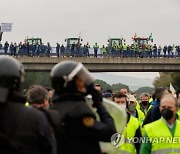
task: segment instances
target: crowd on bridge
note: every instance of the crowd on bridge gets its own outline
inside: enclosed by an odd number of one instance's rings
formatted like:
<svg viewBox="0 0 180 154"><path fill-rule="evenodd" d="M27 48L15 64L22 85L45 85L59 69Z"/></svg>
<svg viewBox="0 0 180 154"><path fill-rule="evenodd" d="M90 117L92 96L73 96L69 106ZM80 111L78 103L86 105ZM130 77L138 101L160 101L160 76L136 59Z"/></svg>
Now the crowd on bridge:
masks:
<svg viewBox="0 0 180 154"><path fill-rule="evenodd" d="M6 41L0 48L0 54L2 54L14 56L45 56L50 57L54 56L59 57L65 57L63 56L70 57L132 57L147 58L147 57L151 58L155 58L166 57L171 58L176 57L176 58L180 57L180 46L178 45L167 45L163 46L154 44L155 45L147 44L146 46L140 45L141 46L134 44L128 45L125 43L121 44L117 44L115 43L111 45L113 46L108 46L102 45L102 47L100 47L97 42L92 46L91 47L89 43L87 43L83 45L80 43L73 43L72 45L68 46L61 45L58 43L56 43L56 47L52 47L49 41L46 45L42 43L40 45L39 43L35 44L31 44L24 42L25 43L20 42L19 44L15 43L10 43L10 44Z"/></svg>
<svg viewBox="0 0 180 154"><path fill-rule="evenodd" d="M115 149L115 154L119 153L136 154L165 153L169 154L174 153L180 153L180 91L172 92L167 88L156 88L152 94L142 93L139 98L134 93L123 87L119 88L118 92L113 92L109 89L104 92L100 84L95 84L95 81L87 69L81 63L73 61L64 61L57 64L51 69L50 77L52 88L44 87L40 85L30 85L23 95L20 88L24 78L24 72L23 65L13 57L1 55L0 58L0 153L5 154L72 154L109 154L108 148L101 149L99 142L111 142L111 145L110 150ZM111 103L112 110L111 112L106 108L107 98ZM116 129L122 126L120 132ZM117 117L114 112L118 115Z"/></svg>

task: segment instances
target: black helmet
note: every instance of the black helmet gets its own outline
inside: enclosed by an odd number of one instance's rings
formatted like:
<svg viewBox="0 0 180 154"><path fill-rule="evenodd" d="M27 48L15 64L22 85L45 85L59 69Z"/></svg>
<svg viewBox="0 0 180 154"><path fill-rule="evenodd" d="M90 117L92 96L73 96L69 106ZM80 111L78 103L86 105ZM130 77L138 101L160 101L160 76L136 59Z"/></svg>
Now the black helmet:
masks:
<svg viewBox="0 0 180 154"><path fill-rule="evenodd" d="M14 91L19 91L21 82L23 81L24 70L23 66L20 62L13 58L9 56L0 56L0 87L1 91L0 92L2 92L2 89L9 92Z"/></svg>
<svg viewBox="0 0 180 154"><path fill-rule="evenodd" d="M76 86L74 81L75 77L79 77L85 81L85 86L87 86L91 85L94 81L93 77L91 75L88 70L84 67L82 63L80 63L73 61L64 61L57 64L52 68L51 73L51 80L52 86L55 90L63 93L64 92L75 92L77 91Z"/></svg>

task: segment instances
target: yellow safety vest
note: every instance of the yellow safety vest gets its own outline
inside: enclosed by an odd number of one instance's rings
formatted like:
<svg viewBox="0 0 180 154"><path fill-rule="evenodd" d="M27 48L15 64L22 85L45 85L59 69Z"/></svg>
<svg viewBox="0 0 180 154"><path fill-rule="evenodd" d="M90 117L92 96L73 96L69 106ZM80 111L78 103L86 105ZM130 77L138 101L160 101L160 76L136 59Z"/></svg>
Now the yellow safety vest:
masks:
<svg viewBox="0 0 180 154"><path fill-rule="evenodd" d="M141 110L144 113L145 117L145 118L150 109L153 107L152 105L149 105L148 109L147 110L143 110L143 109ZM142 110L143 110L143 111Z"/></svg>
<svg viewBox="0 0 180 154"><path fill-rule="evenodd" d="M98 49L99 48L98 44L94 44L93 48Z"/></svg>
<svg viewBox="0 0 180 154"><path fill-rule="evenodd" d="M176 120L176 126L174 135L173 137L168 127L162 119L160 119L156 121L151 123L144 126L145 131L150 141L152 146L151 153L154 154L175 154L180 153L180 121L178 120Z"/></svg>
<svg viewBox="0 0 180 154"><path fill-rule="evenodd" d="M123 45L123 50L127 50L127 45L125 45L127 44Z"/></svg>
<svg viewBox="0 0 180 154"><path fill-rule="evenodd" d="M150 104L153 100L153 98L150 98L149 101Z"/></svg>
<svg viewBox="0 0 180 154"><path fill-rule="evenodd" d="M106 48L104 46L102 49L103 54L104 53L106 53Z"/></svg>
<svg viewBox="0 0 180 154"><path fill-rule="evenodd" d="M180 120L180 110L179 108L177 113L178 117L178 120Z"/></svg>
<svg viewBox="0 0 180 154"><path fill-rule="evenodd" d="M124 144L121 145L118 150L118 154L135 154L137 153L136 150L134 143L130 142L131 140L129 139L132 139L135 135L136 131L139 127L138 119L132 116L130 116L130 118L126 128L125 127L124 133L123 131L125 141Z"/></svg>
<svg viewBox="0 0 180 154"><path fill-rule="evenodd" d="M140 110L138 109L136 109L138 114L138 120L141 127L142 127L145 117L144 113Z"/></svg>
<svg viewBox="0 0 180 154"><path fill-rule="evenodd" d="M136 99L136 109L140 109L140 105L138 101Z"/></svg>
<svg viewBox="0 0 180 154"><path fill-rule="evenodd" d="M135 49L135 45L131 45L131 50L134 51Z"/></svg>

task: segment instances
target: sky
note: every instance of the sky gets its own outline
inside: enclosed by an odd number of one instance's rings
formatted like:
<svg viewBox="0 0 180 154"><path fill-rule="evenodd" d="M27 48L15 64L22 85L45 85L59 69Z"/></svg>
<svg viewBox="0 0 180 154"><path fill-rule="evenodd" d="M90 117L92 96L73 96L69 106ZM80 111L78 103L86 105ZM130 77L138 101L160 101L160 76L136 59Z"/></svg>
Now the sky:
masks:
<svg viewBox="0 0 180 154"><path fill-rule="evenodd" d="M106 72L107 74L111 74L121 76L127 76L141 78L154 79L159 76L159 73L157 72Z"/></svg>
<svg viewBox="0 0 180 154"><path fill-rule="evenodd" d="M136 32L139 37L148 37L152 32L154 40L154 43L163 45L168 44L180 44L179 35L180 37L180 0L48 0L1 0L0 3L1 7L0 12L0 23L13 23L13 27L11 32L4 32L2 43L6 41L13 42L18 42L23 41L27 37L41 37L44 43L50 42L53 47L58 42L61 44L65 44L64 39L70 37L78 37L79 33L83 39L84 43L88 42L92 45L98 41L99 45L106 44L109 37L123 37L128 44L133 43L131 38Z"/></svg>

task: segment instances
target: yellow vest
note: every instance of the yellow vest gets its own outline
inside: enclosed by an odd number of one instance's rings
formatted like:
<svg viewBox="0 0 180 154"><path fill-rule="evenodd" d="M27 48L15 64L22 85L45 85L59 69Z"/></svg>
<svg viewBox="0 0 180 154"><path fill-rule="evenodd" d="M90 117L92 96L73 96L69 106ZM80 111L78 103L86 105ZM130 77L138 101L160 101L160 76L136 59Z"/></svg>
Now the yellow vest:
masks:
<svg viewBox="0 0 180 154"><path fill-rule="evenodd" d="M150 104L153 100L153 98L150 98L149 101Z"/></svg>
<svg viewBox="0 0 180 154"><path fill-rule="evenodd" d="M177 113L178 117L178 120L180 120L180 110L179 108Z"/></svg>
<svg viewBox="0 0 180 154"><path fill-rule="evenodd" d="M144 111L140 110L143 112L145 116L146 118L146 116L149 111L153 106L151 105L150 104L147 110L142 110Z"/></svg>
<svg viewBox="0 0 180 154"><path fill-rule="evenodd" d="M141 127L142 127L145 117L144 113L140 110L138 109L136 109L138 114L138 120Z"/></svg>
<svg viewBox="0 0 180 154"><path fill-rule="evenodd" d="M125 127L124 133L123 131L125 141L124 144L121 145L118 150L118 154L136 154L136 149L134 144L132 143L130 143L130 139L132 139L135 135L136 131L139 127L138 119L132 116L130 116L130 118L126 128Z"/></svg>
<svg viewBox="0 0 180 154"><path fill-rule="evenodd" d="M174 137L172 135L168 127L162 119L160 119L156 121L146 125L144 127L146 133L151 142L152 146L151 153L154 154L175 154L180 153L180 121L178 120L176 120L176 126L175 130Z"/></svg>
<svg viewBox="0 0 180 154"><path fill-rule="evenodd" d="M139 109L140 111L140 105L138 101L136 99L136 109Z"/></svg>
<svg viewBox="0 0 180 154"><path fill-rule="evenodd" d="M123 46L123 50L127 50L127 45L125 43Z"/></svg>
<svg viewBox="0 0 180 154"><path fill-rule="evenodd" d="M106 53L106 48L104 47L102 47L102 52L105 53Z"/></svg>

